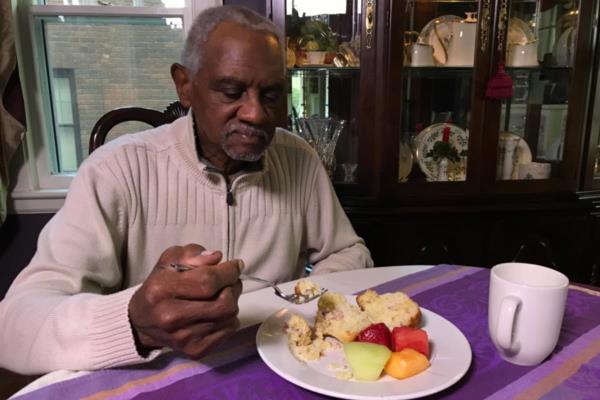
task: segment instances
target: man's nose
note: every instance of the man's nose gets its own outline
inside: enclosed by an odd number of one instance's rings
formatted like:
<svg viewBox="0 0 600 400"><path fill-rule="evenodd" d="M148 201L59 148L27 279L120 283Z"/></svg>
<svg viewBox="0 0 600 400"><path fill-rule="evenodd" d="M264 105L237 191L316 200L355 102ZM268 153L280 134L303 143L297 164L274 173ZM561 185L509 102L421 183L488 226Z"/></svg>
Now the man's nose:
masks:
<svg viewBox="0 0 600 400"><path fill-rule="evenodd" d="M268 117L264 106L261 101L260 96L252 93L246 93L243 100L244 100L238 110L238 118L243 121L250 123L254 125L260 125L264 123Z"/></svg>

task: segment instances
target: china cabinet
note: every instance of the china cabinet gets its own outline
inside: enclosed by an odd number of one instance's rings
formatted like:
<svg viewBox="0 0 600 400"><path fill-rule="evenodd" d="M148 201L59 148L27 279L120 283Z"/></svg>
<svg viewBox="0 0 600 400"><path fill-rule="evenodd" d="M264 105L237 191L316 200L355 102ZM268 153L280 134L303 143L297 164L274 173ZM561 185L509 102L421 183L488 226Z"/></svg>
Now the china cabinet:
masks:
<svg viewBox="0 0 600 400"><path fill-rule="evenodd" d="M288 126L309 140L322 132L302 128L308 119L344 120L345 127L335 145L332 178L341 201L358 232L365 238L378 265L449 262L489 266L512 259L548 264L566 273L572 279L588 283L598 278L598 251L591 238L600 237L600 219L594 211L600 202L600 89L596 89L599 46L597 27L599 0L347 0L319 2L297 0L268 0L266 10L286 32L289 92L287 102Z"/></svg>

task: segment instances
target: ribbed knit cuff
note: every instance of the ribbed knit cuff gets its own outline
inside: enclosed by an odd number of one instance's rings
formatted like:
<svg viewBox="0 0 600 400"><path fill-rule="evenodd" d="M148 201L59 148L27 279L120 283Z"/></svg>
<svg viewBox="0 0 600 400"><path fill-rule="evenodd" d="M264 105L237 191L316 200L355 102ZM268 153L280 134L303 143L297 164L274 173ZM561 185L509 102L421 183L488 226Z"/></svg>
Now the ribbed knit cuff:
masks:
<svg viewBox="0 0 600 400"><path fill-rule="evenodd" d="M92 362L95 369L99 369L140 363L150 361L158 355L161 351L153 351L145 358L139 355L136 348L134 338L128 316L128 307L130 300L134 293L139 287L139 285L114 294L102 296L101 300L95 305L91 330L92 356Z"/></svg>

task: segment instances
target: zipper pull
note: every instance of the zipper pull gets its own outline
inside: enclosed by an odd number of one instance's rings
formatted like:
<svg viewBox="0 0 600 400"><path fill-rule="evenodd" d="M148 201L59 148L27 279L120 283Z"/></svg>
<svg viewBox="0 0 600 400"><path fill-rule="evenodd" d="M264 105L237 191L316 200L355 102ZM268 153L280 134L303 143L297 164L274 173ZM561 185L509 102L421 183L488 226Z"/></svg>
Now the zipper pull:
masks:
<svg viewBox="0 0 600 400"><path fill-rule="evenodd" d="M228 206L232 206L234 203L234 198L233 194L229 188L227 189L226 198L226 203Z"/></svg>

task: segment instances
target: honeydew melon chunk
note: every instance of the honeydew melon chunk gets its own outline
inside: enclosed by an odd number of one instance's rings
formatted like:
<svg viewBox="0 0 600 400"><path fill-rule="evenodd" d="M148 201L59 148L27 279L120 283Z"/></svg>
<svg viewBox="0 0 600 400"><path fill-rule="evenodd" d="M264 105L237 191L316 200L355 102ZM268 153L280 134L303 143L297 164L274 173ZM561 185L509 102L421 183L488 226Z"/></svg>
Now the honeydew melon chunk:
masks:
<svg viewBox="0 0 600 400"><path fill-rule="evenodd" d="M349 365L353 373L354 378L358 380L370 381L374 381L378 379L391 354L391 350L385 346L377 344L365 342L352 342L344 344L344 352Z"/></svg>

